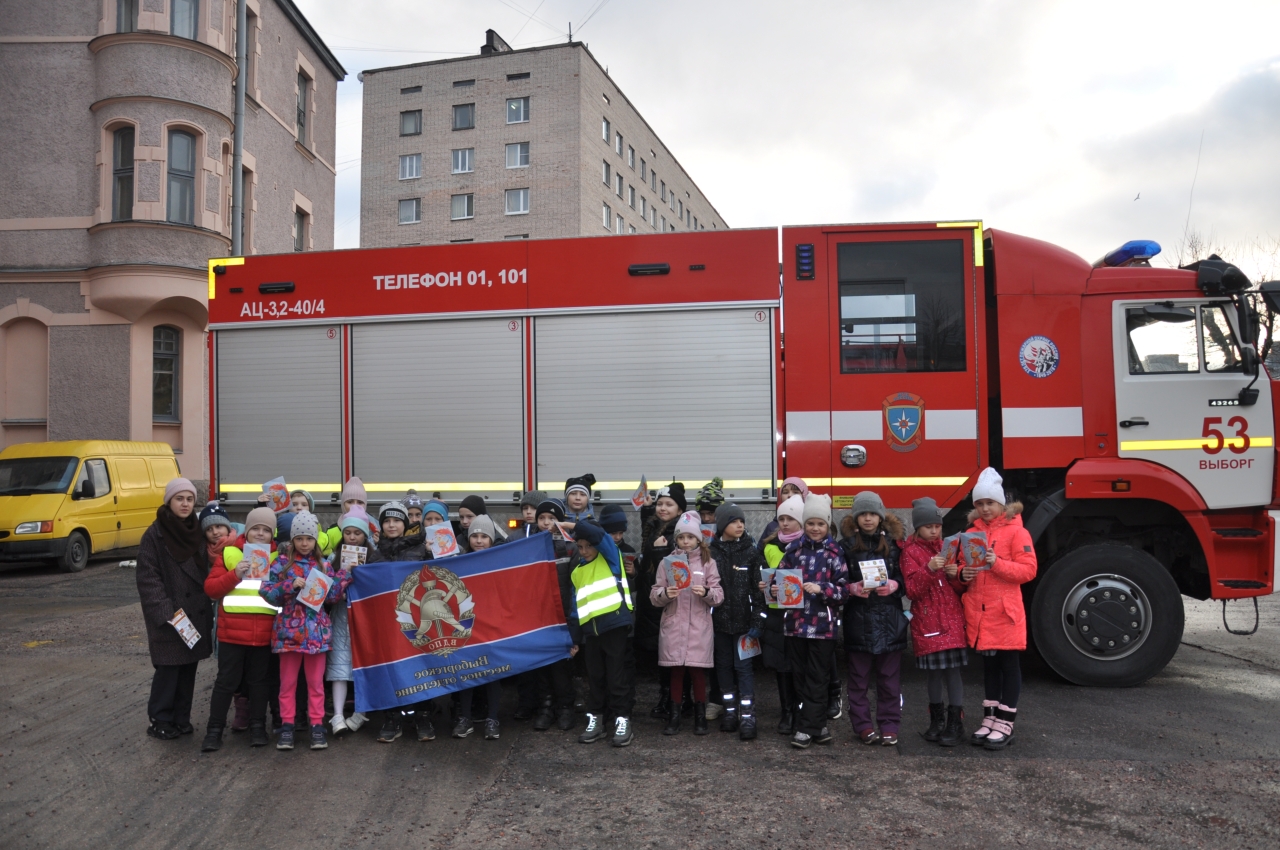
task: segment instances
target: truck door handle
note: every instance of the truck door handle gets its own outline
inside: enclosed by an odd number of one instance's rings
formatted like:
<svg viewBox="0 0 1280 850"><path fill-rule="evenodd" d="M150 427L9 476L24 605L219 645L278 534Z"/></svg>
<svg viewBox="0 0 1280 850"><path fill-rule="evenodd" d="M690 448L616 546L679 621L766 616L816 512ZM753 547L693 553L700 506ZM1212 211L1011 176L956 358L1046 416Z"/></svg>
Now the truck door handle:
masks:
<svg viewBox="0 0 1280 850"><path fill-rule="evenodd" d="M841 450L841 461L844 466L855 468L865 465L867 458L867 453L865 448L860 445L846 445Z"/></svg>
<svg viewBox="0 0 1280 850"><path fill-rule="evenodd" d="M1138 426L1146 426L1150 423L1145 418L1139 417L1135 417L1135 418L1123 420L1119 422L1119 426L1123 428L1128 428Z"/></svg>

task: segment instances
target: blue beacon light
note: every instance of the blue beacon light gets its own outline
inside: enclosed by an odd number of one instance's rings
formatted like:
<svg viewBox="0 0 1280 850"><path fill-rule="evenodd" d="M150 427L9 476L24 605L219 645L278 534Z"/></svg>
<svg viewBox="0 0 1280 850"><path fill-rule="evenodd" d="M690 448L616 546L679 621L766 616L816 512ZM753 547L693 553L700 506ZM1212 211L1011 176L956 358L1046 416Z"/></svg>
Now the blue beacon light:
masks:
<svg viewBox="0 0 1280 850"><path fill-rule="evenodd" d="M1150 240L1132 240L1105 255L1101 264L1108 267L1118 267L1134 265L1148 265L1148 261L1161 252L1161 247L1157 242Z"/></svg>

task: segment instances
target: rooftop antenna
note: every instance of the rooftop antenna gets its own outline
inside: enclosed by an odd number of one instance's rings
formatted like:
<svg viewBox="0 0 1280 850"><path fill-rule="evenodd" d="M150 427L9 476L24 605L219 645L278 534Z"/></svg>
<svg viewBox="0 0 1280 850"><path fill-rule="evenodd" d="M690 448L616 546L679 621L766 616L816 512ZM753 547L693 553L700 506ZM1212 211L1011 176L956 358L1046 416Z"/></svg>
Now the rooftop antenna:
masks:
<svg viewBox="0 0 1280 850"><path fill-rule="evenodd" d="M568 42L572 44L572 24L570 21L569 25Z"/></svg>

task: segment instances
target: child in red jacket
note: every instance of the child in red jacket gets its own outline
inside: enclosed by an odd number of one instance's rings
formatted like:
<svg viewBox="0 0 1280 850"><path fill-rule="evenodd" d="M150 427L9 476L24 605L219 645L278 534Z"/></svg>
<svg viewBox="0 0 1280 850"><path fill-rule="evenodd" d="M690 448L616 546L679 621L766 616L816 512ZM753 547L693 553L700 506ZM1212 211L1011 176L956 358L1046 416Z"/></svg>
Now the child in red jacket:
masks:
<svg viewBox="0 0 1280 850"><path fill-rule="evenodd" d="M961 577L968 587L963 596L968 643L983 656L985 693L983 725L970 738L973 744L995 750L1002 749L1011 743L1021 685L1020 654L1026 647L1026 620L1020 586L1035 578L1037 561L1033 543L1021 520L1022 503L1007 501L1001 476L989 466L982 471L973 490L974 511L970 515L971 531L986 533L988 551L986 568L962 568Z"/></svg>
<svg viewBox="0 0 1280 850"><path fill-rule="evenodd" d="M964 589L955 563L947 565L940 553L942 544L942 514L932 498L913 500L912 520L915 531L905 544L901 556L901 569L908 597L912 602L911 634L918 668L926 670L931 725L923 734L924 740L950 747L959 744L963 738L963 684L960 668L967 665L965 618L960 596ZM945 682L949 705L942 701Z"/></svg>
<svg viewBox="0 0 1280 850"><path fill-rule="evenodd" d="M218 673L213 688L207 732L201 748L207 752L219 749L232 696L238 691L248 694L250 745L256 747L268 745L265 718L269 694L270 644L274 619L278 610L259 596L260 580L244 579L248 566L244 559L243 548L247 543L272 544L277 515L269 508L261 507L249 512L244 536L226 544L212 566L204 583L205 594L219 602L217 633L219 642Z"/></svg>

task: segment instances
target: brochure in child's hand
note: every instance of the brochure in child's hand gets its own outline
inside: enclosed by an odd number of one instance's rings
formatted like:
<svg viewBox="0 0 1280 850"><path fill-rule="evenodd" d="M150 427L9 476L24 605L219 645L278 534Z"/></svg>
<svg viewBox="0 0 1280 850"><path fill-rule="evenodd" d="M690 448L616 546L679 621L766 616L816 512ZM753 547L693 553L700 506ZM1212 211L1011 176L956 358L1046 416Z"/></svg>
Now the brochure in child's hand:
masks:
<svg viewBox="0 0 1280 850"><path fill-rule="evenodd" d="M958 558L961 533L944 538L940 552L946 564L956 563Z"/></svg>
<svg viewBox="0 0 1280 850"><path fill-rule="evenodd" d="M861 571L863 588L869 590L878 588L887 585L888 580L886 563L882 558L860 562L859 566Z"/></svg>
<svg viewBox="0 0 1280 850"><path fill-rule="evenodd" d="M312 568L298 594L298 602L318 612L322 606L333 583L332 579L319 568Z"/></svg>
<svg viewBox="0 0 1280 850"><path fill-rule="evenodd" d="M985 532L967 532L960 535L960 553L964 566L979 570L991 569L987 561L987 541Z"/></svg>
<svg viewBox="0 0 1280 850"><path fill-rule="evenodd" d="M244 560L248 567L244 578L248 580L262 580L268 578L271 560L270 545L266 544L251 543L244 546Z"/></svg>
<svg viewBox="0 0 1280 850"><path fill-rule="evenodd" d="M193 648L197 644L201 638L200 634L188 617L183 609L178 609L173 618L168 621L172 624L189 649Z"/></svg>
<svg viewBox="0 0 1280 850"><path fill-rule="evenodd" d="M777 602L772 597L770 593L770 589L774 584L776 568L761 568L760 572L762 581L764 585L764 595L766 600L771 608L778 608Z"/></svg>
<svg viewBox="0 0 1280 850"><path fill-rule="evenodd" d="M343 570L348 570L353 567L366 564L367 552L367 547L343 544L341 548L340 559L340 565Z"/></svg>
<svg viewBox="0 0 1280 850"><path fill-rule="evenodd" d="M758 639L747 635L742 635L737 642L737 648L738 658L743 660L760 655L762 651Z"/></svg>
<svg viewBox="0 0 1280 850"><path fill-rule="evenodd" d="M444 522L429 526L425 530L425 537L432 554L433 558L437 558L455 555L459 553L459 546L450 523Z"/></svg>
<svg viewBox="0 0 1280 850"><path fill-rule="evenodd" d="M263 492L268 495L270 505L276 513L281 513L289 507L289 490L284 477L278 477L262 484Z"/></svg>
<svg viewBox="0 0 1280 850"><path fill-rule="evenodd" d="M802 571L798 569L777 569L775 573L775 583L777 588L779 607L792 609L804 607L804 593L802 577Z"/></svg>
<svg viewBox="0 0 1280 850"><path fill-rule="evenodd" d="M663 564L666 571L668 585L680 589L688 589L692 584L692 576L688 556L678 552L670 555L664 560Z"/></svg>
<svg viewBox="0 0 1280 850"><path fill-rule="evenodd" d="M631 501L635 510L640 510L643 506L647 496L647 478L642 475L639 486L632 496Z"/></svg>
<svg viewBox="0 0 1280 850"><path fill-rule="evenodd" d="M714 540L716 527L714 523L710 524L701 524L700 527L702 538L705 543L709 544Z"/></svg>

